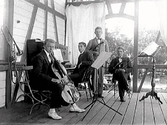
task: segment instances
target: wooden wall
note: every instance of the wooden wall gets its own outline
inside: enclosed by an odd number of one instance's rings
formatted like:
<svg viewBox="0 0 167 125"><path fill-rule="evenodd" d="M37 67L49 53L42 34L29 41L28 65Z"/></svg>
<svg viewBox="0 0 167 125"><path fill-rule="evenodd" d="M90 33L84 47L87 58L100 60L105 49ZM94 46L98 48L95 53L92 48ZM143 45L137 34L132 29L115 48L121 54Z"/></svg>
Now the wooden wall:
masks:
<svg viewBox="0 0 167 125"><path fill-rule="evenodd" d="M6 72L4 71L2 72L0 72L0 107L4 106L5 104L5 90L6 76Z"/></svg>
<svg viewBox="0 0 167 125"><path fill-rule="evenodd" d="M10 19L10 22L13 28L10 30L13 35L14 40L15 40L19 48L24 51L26 47L26 43L27 39L34 39L38 38L42 40L43 40L47 38L51 38L56 40L61 44L65 45L65 0L8 0L8 2L14 1L9 5L13 8L12 12L13 16L11 21ZM8 78L7 79L6 71L4 71L0 70L0 107L5 106L5 97L8 96L12 98L12 96L13 95L6 95L5 93L10 90L10 85L9 86L7 90L5 86L11 82L8 83L6 82ZM22 56L18 56L17 58L17 62L24 62L26 57L26 51ZM11 85L11 93L13 93L14 84L11 83ZM4 16L8 16L10 15L6 15ZM9 29L12 27L8 27ZM9 94L7 93L11 94L8 92L6 93ZM1 62L0 65L1 67Z"/></svg>

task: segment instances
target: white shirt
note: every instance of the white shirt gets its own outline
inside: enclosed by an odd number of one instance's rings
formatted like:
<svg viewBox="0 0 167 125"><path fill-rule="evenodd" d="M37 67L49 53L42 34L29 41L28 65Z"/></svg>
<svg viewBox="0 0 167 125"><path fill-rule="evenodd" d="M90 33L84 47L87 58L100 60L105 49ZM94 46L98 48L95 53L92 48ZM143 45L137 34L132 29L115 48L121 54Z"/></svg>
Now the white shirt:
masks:
<svg viewBox="0 0 167 125"><path fill-rule="evenodd" d="M98 44L101 42L101 38L96 37Z"/></svg>

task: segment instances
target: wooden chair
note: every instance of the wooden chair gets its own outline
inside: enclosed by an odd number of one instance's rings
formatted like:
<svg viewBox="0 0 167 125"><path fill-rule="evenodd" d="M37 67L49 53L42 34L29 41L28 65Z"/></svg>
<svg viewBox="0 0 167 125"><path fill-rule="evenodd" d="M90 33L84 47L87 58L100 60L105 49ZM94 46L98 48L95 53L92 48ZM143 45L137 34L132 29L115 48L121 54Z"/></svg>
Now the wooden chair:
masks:
<svg viewBox="0 0 167 125"><path fill-rule="evenodd" d="M117 80L113 79L113 74L106 74L105 77L107 77L108 85L109 86L108 93L112 91L113 89L114 93L114 97L116 93L117 90L118 92L118 84Z"/></svg>
<svg viewBox="0 0 167 125"><path fill-rule="evenodd" d="M111 83L111 87L109 88L108 93L113 90L114 92L114 97L116 93L117 90L118 92L118 81L112 77ZM127 80L128 84L128 86L130 86L131 82L131 77L129 73ZM131 94L132 93L128 93L128 97L130 98ZM131 87L129 87L129 88L130 88Z"/></svg>
<svg viewBox="0 0 167 125"><path fill-rule="evenodd" d="M83 90L84 88L86 95L88 101L90 97L91 99L93 95L92 94L93 84L92 83L93 71L93 67L92 69L91 67L87 69L84 73L83 78L82 76L82 81L80 82L78 86L83 86Z"/></svg>
<svg viewBox="0 0 167 125"><path fill-rule="evenodd" d="M13 104L23 97L24 97L24 101L28 102L32 102L33 106L32 104L29 114L31 114L34 108L38 105L38 109L39 109L41 105L45 105L49 107L50 106L46 103L45 103L49 98L50 93L47 91L42 91L36 90L31 88L30 83L29 75L28 70L29 72L32 68L32 66L27 66L19 64L19 66L17 63L15 70L16 68L15 73L16 79L14 83L16 84L15 87L12 100L12 104ZM21 94L17 97L18 90L19 90Z"/></svg>
<svg viewBox="0 0 167 125"><path fill-rule="evenodd" d="M35 84L30 81L32 81L31 78L31 72L30 70L27 74L27 79L28 79L27 81L29 82L24 83L25 87L26 87L27 91L26 95L30 98L33 104L30 110L29 114L31 114L34 108L38 106L37 110L38 109L39 109L41 105L45 105L45 106L49 107L48 103L50 99L51 92L48 90L40 90L35 88L34 89L32 84ZM27 39L27 65L32 65L32 61L37 54L40 53L43 48L43 41L33 39L29 39L28 41ZM65 47L62 45L57 43L56 46L57 49L60 49L64 51L62 53L64 56L67 55L66 52L67 47ZM66 59L65 57L64 59Z"/></svg>
<svg viewBox="0 0 167 125"><path fill-rule="evenodd" d="M26 71L26 76L27 82L24 83L26 91L26 95L30 98L27 98L27 99L29 103L30 99L33 104L31 107L29 114L31 114L34 109L34 108L38 106L37 110L39 109L41 105L45 105L45 106L49 107L48 103L47 103L50 98L50 96L51 92L48 90L39 90L34 88L33 89L31 85L34 84L31 81L31 71L27 72ZM31 40L27 40L27 65L32 65L32 61L37 54L40 53L43 47L43 43L42 41L38 41L38 42L34 39L29 39Z"/></svg>
<svg viewBox="0 0 167 125"><path fill-rule="evenodd" d="M44 105L48 107L49 109L49 104L47 104L47 103L50 98L50 96L51 92L47 90L39 90L31 88L30 83L29 75L28 72L25 72L24 75L24 80L25 78L24 82L20 82L20 86L24 86L25 90L21 90L23 91L23 94L20 95L17 99L17 100L22 96L26 97L25 98L25 101L30 102L31 100L32 104L29 114L32 114L32 112L36 106L38 106L37 110L42 106L40 105Z"/></svg>

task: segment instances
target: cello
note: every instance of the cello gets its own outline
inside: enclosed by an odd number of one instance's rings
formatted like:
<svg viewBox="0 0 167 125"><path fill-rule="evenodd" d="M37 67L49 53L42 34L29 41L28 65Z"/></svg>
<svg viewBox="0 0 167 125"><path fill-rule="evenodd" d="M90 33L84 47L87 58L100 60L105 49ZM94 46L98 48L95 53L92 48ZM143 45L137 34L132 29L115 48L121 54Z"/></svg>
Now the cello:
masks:
<svg viewBox="0 0 167 125"><path fill-rule="evenodd" d="M64 66L58 61L57 60L54 56L52 52L51 54L51 58L53 58L53 61L51 65L51 69L54 75L61 81L61 86L62 84L63 88L61 95L64 101L70 104L72 104L78 101L79 101L80 97L80 95L77 89L74 85L73 81L70 79ZM63 80L63 78L67 79L68 80ZM58 68L58 70L56 69ZM59 70L59 72L57 71ZM57 65L57 68L56 67Z"/></svg>

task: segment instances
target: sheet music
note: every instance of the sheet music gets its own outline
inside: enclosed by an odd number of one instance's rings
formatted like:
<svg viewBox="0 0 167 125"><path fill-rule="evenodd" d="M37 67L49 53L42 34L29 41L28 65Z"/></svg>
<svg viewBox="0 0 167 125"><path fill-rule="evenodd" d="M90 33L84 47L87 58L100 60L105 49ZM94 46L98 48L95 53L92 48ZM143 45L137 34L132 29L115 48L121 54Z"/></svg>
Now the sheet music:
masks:
<svg viewBox="0 0 167 125"><path fill-rule="evenodd" d="M55 49L53 50L55 58L61 62L63 62L63 59L62 54L60 49Z"/></svg>
<svg viewBox="0 0 167 125"><path fill-rule="evenodd" d="M106 61L111 57L112 53L110 52L101 52L99 56L98 57L91 66L94 68L99 69L105 62Z"/></svg>
<svg viewBox="0 0 167 125"><path fill-rule="evenodd" d="M156 51L159 46L159 45L154 42L151 42L142 52L142 53L147 55L151 55Z"/></svg>

